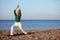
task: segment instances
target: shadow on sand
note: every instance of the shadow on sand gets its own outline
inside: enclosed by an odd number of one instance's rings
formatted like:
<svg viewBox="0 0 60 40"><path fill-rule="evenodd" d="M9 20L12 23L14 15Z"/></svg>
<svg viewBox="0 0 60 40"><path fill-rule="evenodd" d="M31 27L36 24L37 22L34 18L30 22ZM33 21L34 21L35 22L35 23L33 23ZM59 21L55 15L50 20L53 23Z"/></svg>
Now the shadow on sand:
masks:
<svg viewBox="0 0 60 40"><path fill-rule="evenodd" d="M36 33L34 32L29 32L26 34L23 33L17 34L12 35L13 36L17 36L28 35ZM7 35L7 36L11 36L11 35Z"/></svg>

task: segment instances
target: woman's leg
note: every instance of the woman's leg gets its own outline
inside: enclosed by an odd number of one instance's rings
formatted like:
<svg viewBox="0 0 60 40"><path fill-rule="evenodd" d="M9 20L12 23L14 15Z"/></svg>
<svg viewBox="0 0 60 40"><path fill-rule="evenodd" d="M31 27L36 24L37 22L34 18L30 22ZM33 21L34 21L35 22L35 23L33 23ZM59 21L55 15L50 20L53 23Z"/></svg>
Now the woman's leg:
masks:
<svg viewBox="0 0 60 40"><path fill-rule="evenodd" d="M11 31L10 35L13 35L13 31L14 31L13 27L16 25L14 23L11 27Z"/></svg>
<svg viewBox="0 0 60 40"><path fill-rule="evenodd" d="M28 33L24 31L22 27L21 23L19 23L19 26L18 26L23 33L26 34Z"/></svg>

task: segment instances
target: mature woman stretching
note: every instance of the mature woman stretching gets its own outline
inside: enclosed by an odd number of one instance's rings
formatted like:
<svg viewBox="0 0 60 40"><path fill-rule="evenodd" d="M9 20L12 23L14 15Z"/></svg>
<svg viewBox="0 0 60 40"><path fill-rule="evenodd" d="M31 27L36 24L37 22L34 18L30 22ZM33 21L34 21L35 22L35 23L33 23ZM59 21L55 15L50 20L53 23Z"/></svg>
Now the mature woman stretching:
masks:
<svg viewBox="0 0 60 40"><path fill-rule="evenodd" d="M15 21L15 25L14 23L11 27L11 35L13 35L13 30L14 32L13 27L19 27L21 31L25 34L27 34L27 32L25 32L22 28L21 21L20 23L21 17L21 10L19 9L19 5L17 5L15 11L14 9Z"/></svg>

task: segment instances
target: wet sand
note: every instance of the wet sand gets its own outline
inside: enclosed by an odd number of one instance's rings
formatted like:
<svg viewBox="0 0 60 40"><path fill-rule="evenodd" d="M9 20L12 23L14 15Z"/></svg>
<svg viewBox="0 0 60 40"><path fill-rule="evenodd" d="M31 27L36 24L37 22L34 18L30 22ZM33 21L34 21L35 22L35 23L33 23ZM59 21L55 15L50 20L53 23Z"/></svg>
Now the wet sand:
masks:
<svg viewBox="0 0 60 40"><path fill-rule="evenodd" d="M52 29L32 29L28 30L30 29L25 30L29 33L26 35L21 32L22 31L16 30L14 31L14 35L12 37L10 34L10 30L0 30L0 40L60 40L60 28L54 29L56 28Z"/></svg>

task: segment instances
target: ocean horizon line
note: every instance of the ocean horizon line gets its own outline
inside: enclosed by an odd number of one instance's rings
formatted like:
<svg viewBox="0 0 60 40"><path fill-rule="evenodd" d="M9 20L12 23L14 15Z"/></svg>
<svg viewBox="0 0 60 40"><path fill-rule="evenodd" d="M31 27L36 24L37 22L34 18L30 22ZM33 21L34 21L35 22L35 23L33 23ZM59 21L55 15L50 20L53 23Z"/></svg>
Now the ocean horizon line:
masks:
<svg viewBox="0 0 60 40"><path fill-rule="evenodd" d="M28 21L26 20L20 20L23 21ZM0 20L0 21L4 21L5 20ZM60 21L60 20L55 20L57 21ZM54 20L52 20L52 21L56 21ZM13 19L12 21L14 21ZM33 19L32 21L34 21ZM47 19L46 21L48 21ZM6 19L6 21L7 21L7 20ZM31 21L31 20L30 19L30 21ZM39 20L38 19L38 21L39 21ZM41 21L41 20L40 19L40 21ZM43 21L44 21L44 20L43 19Z"/></svg>

